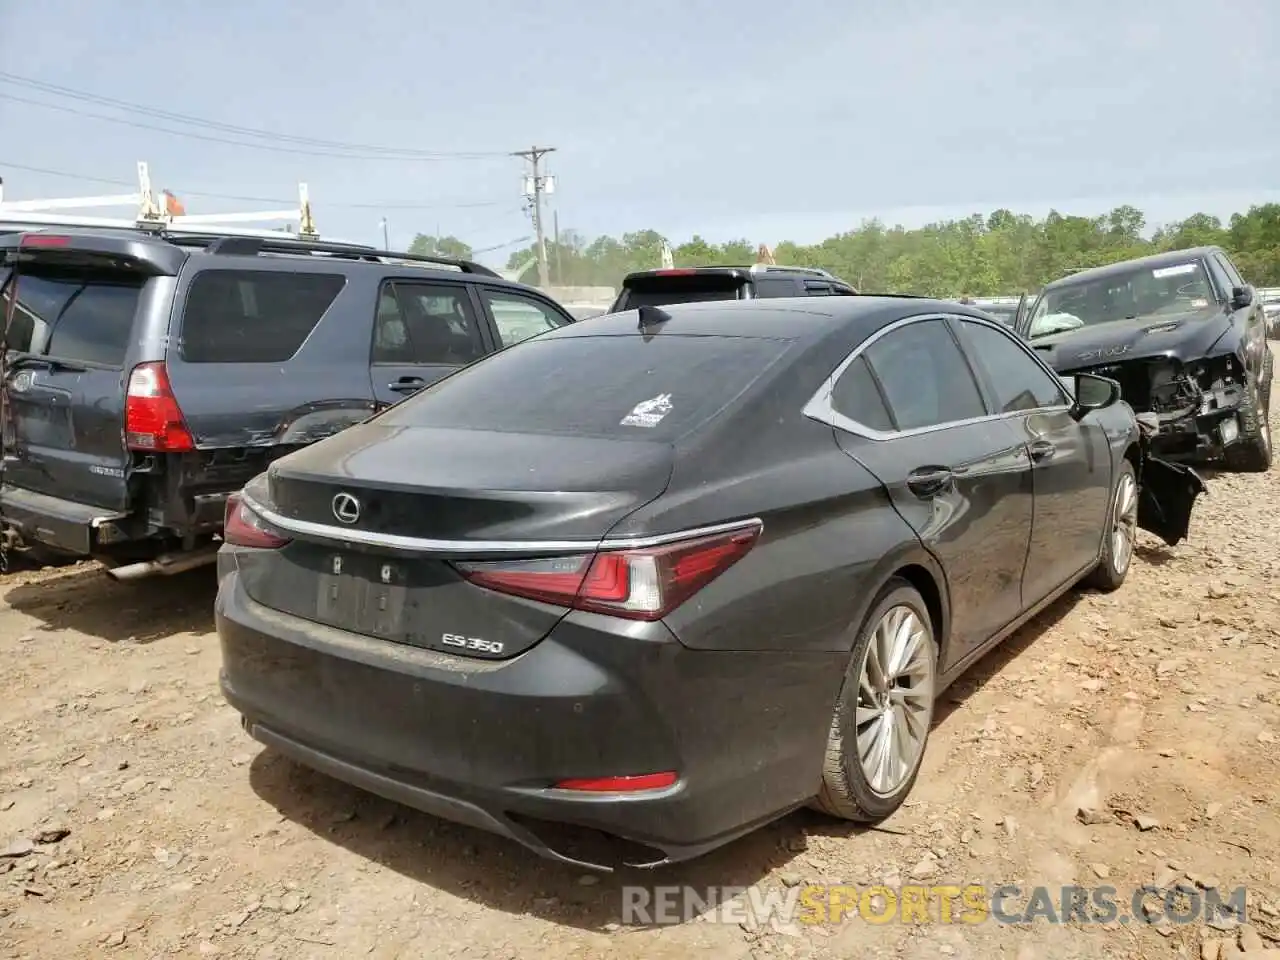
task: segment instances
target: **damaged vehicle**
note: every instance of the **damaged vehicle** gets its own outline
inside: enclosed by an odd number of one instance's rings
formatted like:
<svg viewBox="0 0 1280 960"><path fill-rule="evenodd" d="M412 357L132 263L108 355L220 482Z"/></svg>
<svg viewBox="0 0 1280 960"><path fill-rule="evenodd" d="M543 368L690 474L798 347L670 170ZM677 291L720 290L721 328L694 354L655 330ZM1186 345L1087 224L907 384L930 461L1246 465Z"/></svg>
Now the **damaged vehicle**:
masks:
<svg viewBox="0 0 1280 960"><path fill-rule="evenodd" d="M936 699L973 664L1079 582L1115 591L1130 572L1139 527L1179 543L1204 485L1191 468L1148 456L1142 426L1112 380L1081 374L1066 386L1019 336L972 307L923 298L850 296L648 306L580 321L483 359L362 424L274 462L228 505L215 614L222 654L221 689L252 737L300 763L417 809L504 835L549 858L595 867L650 866L697 856L806 803L849 821L880 821L904 803L919 773Z"/></svg>
<svg viewBox="0 0 1280 960"><path fill-rule="evenodd" d="M479 358L525 338L572 323L574 318L538 290L504 280L483 265L259 231L251 234L175 232L146 229L57 227L0 235L0 306L5 324L0 396L3 406L3 483L0 487L0 567L11 550L31 551L36 561L93 557L119 580L214 563L227 497L278 457L360 421Z"/></svg>
<svg viewBox="0 0 1280 960"><path fill-rule="evenodd" d="M1078 272L1046 285L1029 312L1020 311L1015 327L1041 356L1061 374L1091 373L1117 380L1127 403L1137 412L1154 414L1158 428L1152 442L1154 450L1167 459L1195 462L1223 460L1234 471L1263 472L1270 468L1272 457L1269 409L1273 362L1267 343L1267 323L1260 295L1242 279L1228 255L1219 247L1202 247L1165 253Z"/></svg>

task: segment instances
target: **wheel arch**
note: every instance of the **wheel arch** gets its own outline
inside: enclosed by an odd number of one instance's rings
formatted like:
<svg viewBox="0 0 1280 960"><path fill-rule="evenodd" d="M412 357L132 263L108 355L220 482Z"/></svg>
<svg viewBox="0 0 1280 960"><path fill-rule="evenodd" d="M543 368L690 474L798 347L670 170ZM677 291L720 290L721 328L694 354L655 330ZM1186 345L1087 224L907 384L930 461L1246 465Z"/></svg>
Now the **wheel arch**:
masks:
<svg viewBox="0 0 1280 960"><path fill-rule="evenodd" d="M950 623L949 587L945 572L935 557L917 541L913 546L908 544L885 555L866 582L873 585L861 597L849 630L849 650L853 647L857 631L865 621L872 607L889 582L896 579L906 582L921 595L931 620L935 640L941 661L946 654Z"/></svg>

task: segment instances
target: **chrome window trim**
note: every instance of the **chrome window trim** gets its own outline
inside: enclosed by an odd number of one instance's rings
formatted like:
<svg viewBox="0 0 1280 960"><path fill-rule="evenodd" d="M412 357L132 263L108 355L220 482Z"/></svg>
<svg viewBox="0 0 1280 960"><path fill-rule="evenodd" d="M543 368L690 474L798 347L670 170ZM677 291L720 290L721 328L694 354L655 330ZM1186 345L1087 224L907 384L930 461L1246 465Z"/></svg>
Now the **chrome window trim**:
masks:
<svg viewBox="0 0 1280 960"><path fill-rule="evenodd" d="M997 322L973 315L935 312L900 318L876 331L860 343L835 369L801 410L804 416L832 427L872 441L882 441L922 435L978 423L998 421L1033 414L1062 413L1070 410L1071 403L980 416L898 431L882 431L867 426L835 410L831 403L832 392L841 375L872 346L881 338L912 324L932 320L973 322L994 329L1011 340L1058 384L1062 379L1038 355ZM973 376L981 396L982 388L974 372ZM968 358L961 347L962 354L968 366ZM1070 399L1065 389L1061 393Z"/></svg>
<svg viewBox="0 0 1280 960"><path fill-rule="evenodd" d="M534 554L545 553L590 552L601 550L641 549L660 546L695 538L755 528L763 529L763 521L758 517L644 537L573 540L480 541L435 539L374 532L290 518L273 511L246 493L241 494L241 503L271 525L285 532L313 538L412 552L465 554L469 553Z"/></svg>

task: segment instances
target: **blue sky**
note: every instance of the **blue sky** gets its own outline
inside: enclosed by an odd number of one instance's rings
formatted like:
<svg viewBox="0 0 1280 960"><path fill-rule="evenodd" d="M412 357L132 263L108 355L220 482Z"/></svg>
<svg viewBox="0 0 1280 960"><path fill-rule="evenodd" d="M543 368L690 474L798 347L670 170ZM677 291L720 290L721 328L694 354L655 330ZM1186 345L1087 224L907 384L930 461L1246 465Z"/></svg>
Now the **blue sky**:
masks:
<svg viewBox="0 0 1280 960"><path fill-rule="evenodd" d="M533 232L521 208L522 161L502 154L537 144L558 147L550 159L560 225L592 235L653 227L676 241L688 238L815 241L872 216L909 225L1001 206L1042 215L1049 207L1088 215L1131 201L1160 223L1201 209L1222 215L1280 196L1280 3L1275 0L970 0L793 1L650 0L646 3L485 0L469 2L241 0L0 0L0 72L204 120L305 138L380 148L343 151L143 115L0 80L0 163L7 199L126 192L128 188L23 170L21 166L129 182L137 159L148 160L156 184L182 196L190 213L280 206L197 194L293 201L298 180L308 181L322 232L368 243L381 240L380 217L387 217L393 246L406 244L417 231L455 233L479 248L498 246ZM187 136L87 118L68 109L181 131ZM455 156L385 160L385 148Z"/></svg>

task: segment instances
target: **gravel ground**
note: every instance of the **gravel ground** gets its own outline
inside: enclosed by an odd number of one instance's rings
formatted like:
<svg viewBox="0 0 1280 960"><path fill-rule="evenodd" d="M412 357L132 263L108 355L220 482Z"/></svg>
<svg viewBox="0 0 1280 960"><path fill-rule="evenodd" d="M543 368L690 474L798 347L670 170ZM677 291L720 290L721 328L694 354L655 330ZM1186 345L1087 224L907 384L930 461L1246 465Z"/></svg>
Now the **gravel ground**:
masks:
<svg viewBox="0 0 1280 960"><path fill-rule="evenodd" d="M674 958L713 948L718 958L1164 958L1218 955L1203 942L1229 933L1203 924L880 924L796 925L699 919L673 926L638 928L620 922L623 883L757 886L781 891L803 883L1109 884L1121 891L1147 883L1249 888L1250 940L1280 941L1280 532L1280 467L1269 475L1214 475L1187 542L1172 550L1146 539L1125 588L1113 595L1073 592L989 656L952 690L940 708L924 771L909 804L877 830L861 830L807 813L793 815L701 860L654 875L595 878L539 859L506 841L417 814L302 769L254 745L217 692L219 655L210 612L215 585L209 571L131 586L111 583L92 565L8 575L0 587L0 957L435 958Z"/></svg>

